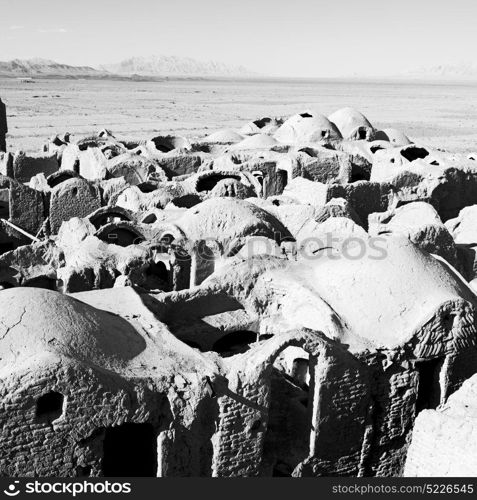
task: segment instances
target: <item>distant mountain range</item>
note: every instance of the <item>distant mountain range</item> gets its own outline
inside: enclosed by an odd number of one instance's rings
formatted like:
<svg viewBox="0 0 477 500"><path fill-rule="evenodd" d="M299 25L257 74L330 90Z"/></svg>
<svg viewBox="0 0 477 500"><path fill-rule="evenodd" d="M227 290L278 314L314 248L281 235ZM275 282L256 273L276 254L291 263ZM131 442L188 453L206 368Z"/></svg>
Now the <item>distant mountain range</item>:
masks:
<svg viewBox="0 0 477 500"><path fill-rule="evenodd" d="M17 59L5 62L0 62L0 76L21 77L35 77L92 78L124 78L151 79L165 77L242 77L253 76L252 72L243 67L234 67L223 63L211 61L202 62L188 57L162 56L152 56L150 57L133 57L115 64L104 65L96 69L89 66L76 66L58 63L51 60L37 58L25 60Z"/></svg>
<svg viewBox="0 0 477 500"><path fill-rule="evenodd" d="M157 80L170 77L183 78L240 77L253 77L263 76L252 72L243 66L232 66L225 63L212 61L201 61L188 57L182 57L158 55L147 57L132 57L115 64L106 64L96 68L89 66L77 66L58 63L51 60L38 58L25 60L17 59L5 62L0 62L0 76L17 77L26 77L93 78L114 79ZM477 64L471 63L460 63L418 68L388 77L400 79L451 80L458 80L477 81Z"/></svg>
<svg viewBox="0 0 477 500"><path fill-rule="evenodd" d="M0 62L0 75L5 76L31 77L46 76L77 77L88 77L104 75L105 71L100 71L88 66L73 66L65 64L61 64L51 60L36 58L34 59L24 60L16 59L5 62Z"/></svg>
<svg viewBox="0 0 477 500"><path fill-rule="evenodd" d="M188 57L184 57L157 55L148 57L133 57L122 61L116 64L105 65L100 68L114 74L125 75L156 76L203 76L207 77L216 76L226 77L235 76L251 76L254 74L242 66L231 66L224 63L213 61L201 61Z"/></svg>
<svg viewBox="0 0 477 500"><path fill-rule="evenodd" d="M418 78L460 80L477 80L477 64L473 63L458 63L456 64L451 64L439 65L428 67L423 67L409 71L404 76L409 76Z"/></svg>

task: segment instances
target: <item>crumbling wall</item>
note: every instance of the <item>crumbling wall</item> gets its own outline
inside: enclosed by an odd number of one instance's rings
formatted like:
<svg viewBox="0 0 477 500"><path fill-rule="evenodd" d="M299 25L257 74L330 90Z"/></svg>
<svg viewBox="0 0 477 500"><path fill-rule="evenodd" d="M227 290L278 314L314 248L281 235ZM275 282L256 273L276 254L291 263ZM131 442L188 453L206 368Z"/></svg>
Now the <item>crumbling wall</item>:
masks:
<svg viewBox="0 0 477 500"><path fill-rule="evenodd" d="M29 182L32 177L42 172L47 177L59 170L60 166L56 153L49 155L45 154L37 155L27 155L21 151L15 153L13 160L13 177L20 182Z"/></svg>
<svg viewBox="0 0 477 500"><path fill-rule="evenodd" d="M99 189L94 185L83 179L78 178L74 178L65 181L54 188L51 193L49 214L50 216L50 227L53 234L57 233L63 221L66 221L73 217L85 217L101 207L101 197Z"/></svg>
<svg viewBox="0 0 477 500"><path fill-rule="evenodd" d="M36 235L46 218L46 212L44 204L44 197L42 193L17 182L11 181L10 186L9 202L10 210L10 221L17 226L33 235Z"/></svg>
<svg viewBox="0 0 477 500"><path fill-rule="evenodd" d="M42 358L43 366L29 366L28 373L20 372L2 380L0 395L3 401L0 413L2 436L0 443L0 472L6 476L102 476L103 441L105 429L128 422L137 423L149 422L158 434L169 425L171 415L166 398L148 388L141 380L133 383L113 374L79 366L74 362L65 360L53 362L51 358ZM63 395L64 400L61 410L50 417L46 415L38 415L38 402L40 397L52 392Z"/></svg>

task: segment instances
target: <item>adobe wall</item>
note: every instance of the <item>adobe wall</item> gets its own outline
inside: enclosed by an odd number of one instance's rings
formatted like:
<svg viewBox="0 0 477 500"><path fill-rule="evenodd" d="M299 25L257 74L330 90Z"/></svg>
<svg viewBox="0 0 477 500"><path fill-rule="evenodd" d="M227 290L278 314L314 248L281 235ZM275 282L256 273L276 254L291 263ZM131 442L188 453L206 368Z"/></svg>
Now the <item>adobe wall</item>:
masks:
<svg viewBox="0 0 477 500"><path fill-rule="evenodd" d="M59 170L60 166L56 153L49 155L27 155L20 151L15 153L13 161L13 177L20 182L29 182L32 177L42 172L47 177Z"/></svg>
<svg viewBox="0 0 477 500"><path fill-rule="evenodd" d="M0 412L0 474L4 476L97 476L102 474L101 462L103 450L104 428L126 422L150 422L158 433L168 426L172 417L166 397L154 392L142 381L133 383L109 372L80 366L71 361L46 359L38 358L38 364L2 380L0 395L3 403ZM36 403L38 398L51 390L62 393L66 400L63 415L51 424L36 417Z"/></svg>
<svg viewBox="0 0 477 500"><path fill-rule="evenodd" d="M68 220L73 217L83 218L101 207L101 196L98 188L84 179L74 178L63 182L53 189L51 193L49 213L50 219L50 227L53 234L57 233L63 221Z"/></svg>
<svg viewBox="0 0 477 500"><path fill-rule="evenodd" d="M16 182L11 181L10 186L9 202L10 208L10 221L17 226L35 236L43 224L46 217L46 212L44 198L42 193Z"/></svg>

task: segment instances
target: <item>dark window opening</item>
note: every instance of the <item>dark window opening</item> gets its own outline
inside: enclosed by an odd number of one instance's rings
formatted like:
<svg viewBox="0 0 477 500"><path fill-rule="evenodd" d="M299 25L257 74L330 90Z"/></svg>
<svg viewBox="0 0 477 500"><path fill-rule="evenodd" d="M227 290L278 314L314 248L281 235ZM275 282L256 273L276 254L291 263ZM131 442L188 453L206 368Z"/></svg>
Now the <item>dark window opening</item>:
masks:
<svg viewBox="0 0 477 500"><path fill-rule="evenodd" d="M223 357L227 357L246 352L250 348L250 344L257 341L257 333L252 331L243 330L232 332L227 334L213 344L212 350L218 353Z"/></svg>
<svg viewBox="0 0 477 500"><path fill-rule="evenodd" d="M264 174L260 171L254 171L252 174L257 181L258 181L261 186L263 186L264 180Z"/></svg>
<svg viewBox="0 0 477 500"><path fill-rule="evenodd" d="M361 140L366 140L367 138L367 130L364 128L359 128L358 133L358 139Z"/></svg>
<svg viewBox="0 0 477 500"><path fill-rule="evenodd" d="M164 234L163 234L160 240L160 243L164 246L166 247L171 245L175 240L175 238L172 234L166 233Z"/></svg>
<svg viewBox="0 0 477 500"><path fill-rule="evenodd" d="M325 130L322 130L321 133L321 137L323 138L327 138L329 131Z"/></svg>
<svg viewBox="0 0 477 500"><path fill-rule="evenodd" d="M262 422L260 419L255 419L251 424L249 428L251 432L256 433L263 427Z"/></svg>
<svg viewBox="0 0 477 500"><path fill-rule="evenodd" d="M306 112L305 113L301 113L300 116L303 118L311 118L312 116L312 115Z"/></svg>
<svg viewBox="0 0 477 500"><path fill-rule="evenodd" d="M64 396L58 392L52 391L48 393L43 395L37 400L36 409L36 416L37 420L41 422L50 424L59 418L63 413L64 400Z"/></svg>
<svg viewBox="0 0 477 500"><path fill-rule="evenodd" d="M300 151L297 152L301 152L306 154L311 157L316 157L316 153L315 152L312 148L305 147L298 150Z"/></svg>
<svg viewBox="0 0 477 500"><path fill-rule="evenodd" d="M422 159L426 158L429 154L429 153L426 149L417 147L409 147L401 151L401 155L406 159L411 162L416 160L418 159Z"/></svg>
<svg viewBox="0 0 477 500"><path fill-rule="evenodd" d="M108 243L113 243L120 246L125 247L133 244L137 244L144 240L144 239L132 231L122 228L118 228L104 235L99 236L102 240Z"/></svg>
<svg viewBox="0 0 477 500"><path fill-rule="evenodd" d="M271 122L271 118L267 117L264 117L264 118L256 120L253 123L260 129L264 128L263 127Z"/></svg>
<svg viewBox="0 0 477 500"><path fill-rule="evenodd" d="M157 217L156 214L152 213L153 214L148 214L142 221L142 223L147 224L151 224L156 222L157 221Z"/></svg>
<svg viewBox="0 0 477 500"><path fill-rule="evenodd" d="M77 145L80 151L85 151L89 148L95 148L100 146L104 144L104 139L101 139L92 138L88 139L85 139L79 143Z"/></svg>
<svg viewBox="0 0 477 500"><path fill-rule="evenodd" d="M165 138L155 138L151 140L154 144L156 149L164 153L166 153L171 151L176 148L175 147L173 143Z"/></svg>
<svg viewBox="0 0 477 500"><path fill-rule="evenodd" d="M238 176L218 174L214 174L201 178L197 183L196 189L199 192L212 190L216 185L219 181L226 179L234 179L240 182L240 177Z"/></svg>
<svg viewBox="0 0 477 500"><path fill-rule="evenodd" d="M440 375L444 360L442 357L434 359L418 362L416 362L416 368L418 372L418 391L416 403L416 414L425 409L435 409L440 404L441 396Z"/></svg>
<svg viewBox="0 0 477 500"><path fill-rule="evenodd" d="M9 210L9 203L7 202L0 201L0 219L9 219L10 215Z"/></svg>
<svg viewBox="0 0 477 500"><path fill-rule="evenodd" d="M149 193L155 191L157 188L157 184L150 182L144 182L137 185L138 189L143 193Z"/></svg>
<svg viewBox="0 0 477 500"><path fill-rule="evenodd" d="M277 191L280 195L282 193L286 186L288 182L288 172L284 170L278 170L277 173L278 182Z"/></svg>
<svg viewBox="0 0 477 500"><path fill-rule="evenodd" d="M275 335L271 334L263 334L259 335L259 341L264 341L269 339L273 337Z"/></svg>
<svg viewBox="0 0 477 500"><path fill-rule="evenodd" d="M102 464L103 475L107 477L156 477L157 473L157 437L151 424L139 424L127 423L119 426L107 428L105 432L104 443L104 452Z"/></svg>
<svg viewBox="0 0 477 500"><path fill-rule="evenodd" d="M191 208L196 205L200 203L202 201L200 197L197 195L193 194L189 194L174 199L173 202L174 205L179 208Z"/></svg>
<svg viewBox="0 0 477 500"><path fill-rule="evenodd" d="M352 164L351 177L350 182L355 182L363 180L369 181L371 176L371 164L365 165L360 165Z"/></svg>
<svg viewBox="0 0 477 500"><path fill-rule="evenodd" d="M121 143L126 149L131 150L135 149L140 146L140 142L138 141L120 141L120 145Z"/></svg>
<svg viewBox="0 0 477 500"><path fill-rule="evenodd" d="M370 149L373 155L374 154L377 152L377 151L385 149L381 146L377 145L374 146L373 145Z"/></svg>
<svg viewBox="0 0 477 500"><path fill-rule="evenodd" d="M207 144L194 144L194 148L197 152L198 151L206 153L211 153L213 148L209 145Z"/></svg>
<svg viewBox="0 0 477 500"><path fill-rule="evenodd" d="M146 274L151 275L153 275L157 277L166 283L170 282L169 281L169 271L166 266L164 262L160 261L159 262L150 264L146 272Z"/></svg>
<svg viewBox="0 0 477 500"><path fill-rule="evenodd" d="M74 171L68 172L69 171L65 172L61 172L57 175L53 175L48 178L47 182L50 187L53 188L60 184L61 183L73 178L76 178L77 176Z"/></svg>

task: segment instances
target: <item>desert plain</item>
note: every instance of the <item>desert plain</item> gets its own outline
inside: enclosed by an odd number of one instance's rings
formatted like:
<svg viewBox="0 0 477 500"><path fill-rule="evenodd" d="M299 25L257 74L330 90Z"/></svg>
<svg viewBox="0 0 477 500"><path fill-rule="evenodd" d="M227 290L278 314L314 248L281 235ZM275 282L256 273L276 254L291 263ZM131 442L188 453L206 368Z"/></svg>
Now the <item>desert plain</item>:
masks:
<svg viewBox="0 0 477 500"><path fill-rule="evenodd" d="M58 133L69 132L77 136L86 135L105 127L124 137L146 138L153 135L172 133L193 137L204 135L221 128L238 128L249 120L267 116L288 116L308 109L327 115L339 108L350 106L362 111L378 129L393 127L401 130L414 140L429 147L441 148L456 152L471 152L477 149L477 83L472 82L383 80L379 81L351 79L347 80L249 79L166 79L159 81L72 79L38 79L31 83L22 82L14 78L2 78L0 82L0 96L6 104L9 124L7 143L10 150L40 151L47 138Z"/></svg>

